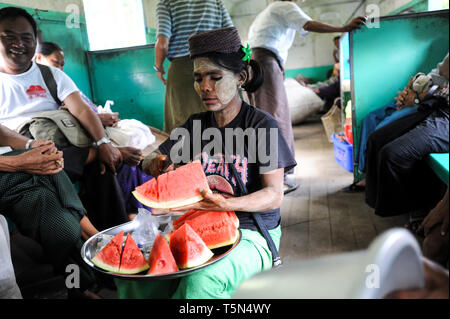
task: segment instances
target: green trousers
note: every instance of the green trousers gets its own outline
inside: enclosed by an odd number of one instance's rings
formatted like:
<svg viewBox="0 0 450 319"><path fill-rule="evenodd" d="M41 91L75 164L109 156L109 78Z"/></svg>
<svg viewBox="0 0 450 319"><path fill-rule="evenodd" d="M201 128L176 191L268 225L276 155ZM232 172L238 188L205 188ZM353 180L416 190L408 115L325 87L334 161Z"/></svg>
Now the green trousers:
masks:
<svg viewBox="0 0 450 319"><path fill-rule="evenodd" d="M179 279L167 280L143 281L121 280L115 278L115 282L118 289L119 298L137 298L154 299L159 298L190 299L223 299L230 298L243 281L262 271L271 269L272 265L272 256L265 239L259 232L246 229L241 229L242 235L241 241L238 245L231 253L221 260L210 266ZM279 250L281 236L281 225L269 232Z"/></svg>

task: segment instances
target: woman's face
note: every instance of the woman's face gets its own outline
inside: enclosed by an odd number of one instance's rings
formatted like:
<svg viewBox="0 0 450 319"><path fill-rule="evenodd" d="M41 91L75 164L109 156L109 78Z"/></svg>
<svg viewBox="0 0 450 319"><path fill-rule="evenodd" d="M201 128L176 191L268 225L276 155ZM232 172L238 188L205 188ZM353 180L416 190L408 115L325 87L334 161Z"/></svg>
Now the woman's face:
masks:
<svg viewBox="0 0 450 319"><path fill-rule="evenodd" d="M194 60L194 87L196 91L202 99L203 102L209 111L218 111L222 110L229 105L238 92L238 87L242 82L239 75L232 72L215 64L208 58L202 57Z"/></svg>
<svg viewBox="0 0 450 319"><path fill-rule="evenodd" d="M61 69L59 70L63 70L65 62L64 52L60 51L55 51L50 54L50 55L46 56L40 53L36 55L36 62L46 65L55 67Z"/></svg>

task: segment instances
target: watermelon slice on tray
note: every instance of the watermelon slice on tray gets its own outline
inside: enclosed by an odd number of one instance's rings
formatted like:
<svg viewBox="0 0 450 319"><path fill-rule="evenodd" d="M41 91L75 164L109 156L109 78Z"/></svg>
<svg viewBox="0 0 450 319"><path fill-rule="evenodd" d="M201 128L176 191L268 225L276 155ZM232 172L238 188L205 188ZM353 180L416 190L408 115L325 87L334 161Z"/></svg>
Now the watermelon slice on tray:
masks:
<svg viewBox="0 0 450 319"><path fill-rule="evenodd" d="M96 255L92 260L95 265L102 269L113 272L118 272L119 270L123 243L124 231L121 231L113 237L103 249L99 252Z"/></svg>
<svg viewBox="0 0 450 319"><path fill-rule="evenodd" d="M200 236L209 249L214 249L230 245L235 243L239 236L239 220L233 211L203 211L191 210L182 215L182 216L173 222L174 229L175 231L186 223Z"/></svg>
<svg viewBox="0 0 450 319"><path fill-rule="evenodd" d="M158 275L176 272L180 270L179 269L170 249L169 245L163 236L157 233L149 258L149 262L150 268L148 274L154 275Z"/></svg>
<svg viewBox="0 0 450 319"><path fill-rule="evenodd" d="M196 161L182 166L173 171L162 174L137 187L132 193L141 203L149 207L160 209L168 209L193 204L203 199L199 189L209 190L208 182L202 166L200 162Z"/></svg>
<svg viewBox="0 0 450 319"><path fill-rule="evenodd" d="M197 267L205 263L213 256L213 252L207 247L201 238L201 237L186 223L173 233L170 238L170 248L179 268L182 269Z"/></svg>
<svg viewBox="0 0 450 319"><path fill-rule="evenodd" d="M125 274L135 274L147 270L149 266L144 256L139 248L129 233L128 232L126 239L125 245L123 249L120 265L118 273Z"/></svg>
<svg viewBox="0 0 450 319"><path fill-rule="evenodd" d="M96 255L91 261L98 267L111 272L123 274L135 274L143 271L149 268L147 261L129 233L126 236L125 246L123 246L124 231L121 231L113 237L103 249L99 252Z"/></svg>

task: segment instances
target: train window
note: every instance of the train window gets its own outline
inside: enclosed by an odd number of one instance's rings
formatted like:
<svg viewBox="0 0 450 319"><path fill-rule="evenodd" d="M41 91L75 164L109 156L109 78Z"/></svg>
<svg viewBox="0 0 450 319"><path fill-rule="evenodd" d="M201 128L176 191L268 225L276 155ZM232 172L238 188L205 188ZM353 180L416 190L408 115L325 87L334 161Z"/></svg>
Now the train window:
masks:
<svg viewBox="0 0 450 319"><path fill-rule="evenodd" d="M428 11L438 10L447 9L449 8L449 0L429 0L428 3Z"/></svg>
<svg viewBox="0 0 450 319"><path fill-rule="evenodd" d="M142 0L83 0L90 48L91 51L136 46L146 44L145 24Z"/></svg>

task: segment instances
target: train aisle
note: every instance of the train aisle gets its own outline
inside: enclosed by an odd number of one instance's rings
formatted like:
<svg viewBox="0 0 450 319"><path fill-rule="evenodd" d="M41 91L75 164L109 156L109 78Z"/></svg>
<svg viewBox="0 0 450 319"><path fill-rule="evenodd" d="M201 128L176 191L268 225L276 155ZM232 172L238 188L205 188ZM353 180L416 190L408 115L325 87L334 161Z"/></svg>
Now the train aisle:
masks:
<svg viewBox="0 0 450 319"><path fill-rule="evenodd" d="M335 253L365 249L376 236L387 229L398 226L402 227L408 220L407 216L386 217L382 218L374 215L374 210L364 203L364 193L345 193L340 190L353 182L353 174L348 172L337 164L334 157L333 145L327 140L319 115L304 123L294 127L294 131L297 167L295 173L295 177L300 186L296 191L285 196L281 210L283 235L281 241L280 254L285 263Z"/></svg>

